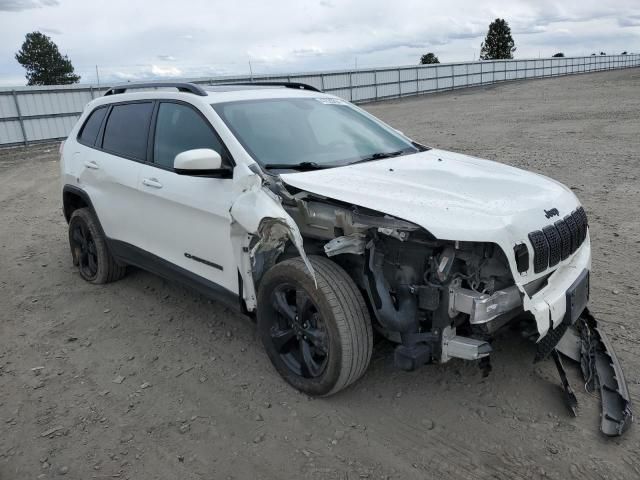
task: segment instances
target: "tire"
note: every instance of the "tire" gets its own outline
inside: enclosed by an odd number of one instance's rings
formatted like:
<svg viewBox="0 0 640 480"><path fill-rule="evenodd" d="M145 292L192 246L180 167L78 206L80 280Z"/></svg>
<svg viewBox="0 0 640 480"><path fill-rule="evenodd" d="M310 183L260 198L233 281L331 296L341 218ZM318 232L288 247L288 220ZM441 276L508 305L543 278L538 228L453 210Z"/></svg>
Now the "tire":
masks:
<svg viewBox="0 0 640 480"><path fill-rule="evenodd" d="M259 286L257 315L258 333L273 365L283 378L296 389L313 396L328 396L340 391L356 381L363 375L371 359L373 344L372 326L368 310L363 297L354 282L340 266L324 257L312 256L308 258L314 268L317 281L317 288L302 259L298 257L278 263L265 274Z"/></svg>
<svg viewBox="0 0 640 480"><path fill-rule="evenodd" d="M102 284L115 281L123 277L126 272L126 266L119 266L108 250L105 238L95 216L89 208L79 208L72 213L69 223L69 241L74 265L78 267L80 275L87 281L94 284Z"/></svg>

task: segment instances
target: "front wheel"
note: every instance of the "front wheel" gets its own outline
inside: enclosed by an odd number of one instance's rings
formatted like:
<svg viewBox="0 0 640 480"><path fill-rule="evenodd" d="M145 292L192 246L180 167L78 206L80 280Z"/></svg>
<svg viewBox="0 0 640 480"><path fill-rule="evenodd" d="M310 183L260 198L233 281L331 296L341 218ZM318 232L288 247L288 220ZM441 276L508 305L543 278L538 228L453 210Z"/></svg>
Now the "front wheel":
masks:
<svg viewBox="0 0 640 480"><path fill-rule="evenodd" d="M259 286L257 319L259 334L271 361L283 378L294 387L310 395L325 396L335 393L353 383L363 375L371 359L373 341L372 326L365 302L355 283L340 266L323 257L313 256L308 257L316 273L317 288L302 259L298 257L278 263L266 273Z"/></svg>

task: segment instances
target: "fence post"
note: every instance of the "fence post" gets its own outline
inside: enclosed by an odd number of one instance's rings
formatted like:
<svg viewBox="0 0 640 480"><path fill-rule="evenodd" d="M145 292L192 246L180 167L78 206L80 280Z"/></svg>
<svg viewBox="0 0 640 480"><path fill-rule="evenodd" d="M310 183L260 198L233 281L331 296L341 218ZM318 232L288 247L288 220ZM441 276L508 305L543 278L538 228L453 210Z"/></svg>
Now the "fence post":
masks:
<svg viewBox="0 0 640 480"><path fill-rule="evenodd" d="M455 87L455 70L454 65L451 65L451 83L452 83L451 87L451 91L453 91Z"/></svg>
<svg viewBox="0 0 640 480"><path fill-rule="evenodd" d="M377 102L378 98L378 83L377 74L377 70L374 70L374 77L375 95L375 99Z"/></svg>
<svg viewBox="0 0 640 480"><path fill-rule="evenodd" d="M324 93L325 90L325 87L324 74L322 74L320 75L321 83L321 89Z"/></svg>
<svg viewBox="0 0 640 480"><path fill-rule="evenodd" d="M398 70L398 96L399 98L402 97L401 79L401 71L399 67Z"/></svg>
<svg viewBox="0 0 640 480"><path fill-rule="evenodd" d="M435 69L435 73L436 87L435 91L439 91L439 66L437 65L434 67L433 68Z"/></svg>
<svg viewBox="0 0 640 480"><path fill-rule="evenodd" d="M419 93L419 69L416 65L415 69L416 71L416 95L420 94Z"/></svg>
<svg viewBox="0 0 640 480"><path fill-rule="evenodd" d="M24 125L24 123L19 104L16 91L12 89L12 95L14 99L15 106L23 138L23 142L25 146L28 144L27 137Z"/></svg>
<svg viewBox="0 0 640 480"><path fill-rule="evenodd" d="M349 82L350 100L348 101L353 102L353 81L352 79L353 71L349 71Z"/></svg>

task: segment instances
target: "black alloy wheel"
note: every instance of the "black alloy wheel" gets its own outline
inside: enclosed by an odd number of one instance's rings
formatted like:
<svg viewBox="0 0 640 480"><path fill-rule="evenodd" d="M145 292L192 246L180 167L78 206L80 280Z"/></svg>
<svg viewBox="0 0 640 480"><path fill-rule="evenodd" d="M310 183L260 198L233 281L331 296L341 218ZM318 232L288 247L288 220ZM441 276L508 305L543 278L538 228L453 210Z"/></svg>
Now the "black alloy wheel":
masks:
<svg viewBox="0 0 640 480"><path fill-rule="evenodd" d="M126 274L126 265L117 262L111 254L107 245L106 238L94 213L87 207L75 209L69 218L68 236L73 262L77 266L82 279L94 284L103 284L118 280Z"/></svg>
<svg viewBox="0 0 640 480"><path fill-rule="evenodd" d="M341 266L326 257L312 255L307 258L314 274L300 257L286 259L270 268L260 280L257 298L257 323L259 336L272 363L280 375L296 389L313 396L326 396L336 393L359 379L364 373L370 361L373 343L372 327L366 303L355 282Z"/></svg>
<svg viewBox="0 0 640 480"><path fill-rule="evenodd" d="M301 288L285 283L276 286L272 294L272 305L277 314L275 321L270 330L271 340L275 349L289 369L295 373L305 378L314 378L320 376L326 367L329 354L329 349L326 328L317 307L306 292Z"/></svg>
<svg viewBox="0 0 640 480"><path fill-rule="evenodd" d="M98 272L98 256L95 241L88 226L83 222L75 222L70 233L71 247L73 252L74 260L77 261L77 265L80 270L83 277L88 280L95 278Z"/></svg>

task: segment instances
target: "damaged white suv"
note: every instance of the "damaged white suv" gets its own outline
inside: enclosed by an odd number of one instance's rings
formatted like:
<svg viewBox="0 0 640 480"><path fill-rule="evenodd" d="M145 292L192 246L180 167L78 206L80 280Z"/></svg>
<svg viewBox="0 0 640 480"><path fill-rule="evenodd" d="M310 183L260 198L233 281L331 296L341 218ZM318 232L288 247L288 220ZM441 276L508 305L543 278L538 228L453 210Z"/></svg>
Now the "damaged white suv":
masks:
<svg viewBox="0 0 640 480"><path fill-rule="evenodd" d="M444 362L456 357L488 365L491 335L516 318L538 343L538 359L553 354L563 373L557 349L580 360L580 348L594 348L593 369L604 354L612 367L599 372L601 386L612 377L619 407L608 430L621 433L631 420L628 393L616 360L587 310L591 261L588 219L575 194L556 181L506 165L426 147L415 142L354 105L304 84L274 83L201 86L185 83L144 83L114 87L103 97L90 102L62 148L63 201L73 259L85 281L101 283L117 280L130 264L185 283L256 318L260 337L275 368L293 386L311 395L330 395L361 378L371 359L374 329L396 344L395 363L408 371L428 362ZM571 403L570 386L564 385Z"/></svg>

